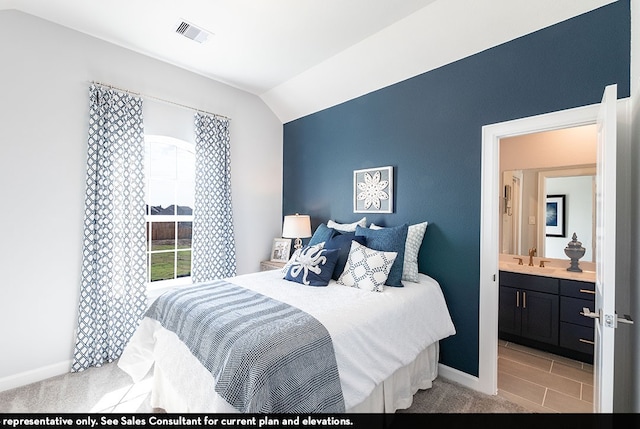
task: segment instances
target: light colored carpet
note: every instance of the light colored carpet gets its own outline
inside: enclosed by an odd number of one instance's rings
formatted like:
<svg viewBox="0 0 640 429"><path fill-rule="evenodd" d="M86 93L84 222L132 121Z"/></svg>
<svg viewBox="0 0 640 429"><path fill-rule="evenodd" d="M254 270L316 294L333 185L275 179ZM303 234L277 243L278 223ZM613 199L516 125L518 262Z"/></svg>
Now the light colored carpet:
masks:
<svg viewBox="0 0 640 429"><path fill-rule="evenodd" d="M442 378L437 378L433 383L433 388L419 391L415 394L411 407L405 410L398 410L397 413L532 413L529 410L502 397L494 395L487 395L464 387L458 384Z"/></svg>
<svg viewBox="0 0 640 429"><path fill-rule="evenodd" d="M65 374L25 386L0 392L0 413L151 413L155 411L150 404L150 377L136 384L113 363L97 368L91 368L82 372ZM437 378L431 389L417 392L412 405L409 409L398 411L400 413L529 413L526 409L501 397L482 394L441 378Z"/></svg>

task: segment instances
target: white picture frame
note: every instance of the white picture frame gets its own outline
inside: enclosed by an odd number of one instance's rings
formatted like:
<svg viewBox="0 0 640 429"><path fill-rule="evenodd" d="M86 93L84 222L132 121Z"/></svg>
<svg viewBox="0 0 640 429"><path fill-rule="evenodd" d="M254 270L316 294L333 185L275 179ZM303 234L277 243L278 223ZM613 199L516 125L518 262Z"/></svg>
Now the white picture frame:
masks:
<svg viewBox="0 0 640 429"><path fill-rule="evenodd" d="M283 238L274 238L271 252L270 257L270 261L277 262L286 262L290 259L291 239Z"/></svg>
<svg viewBox="0 0 640 429"><path fill-rule="evenodd" d="M393 213L393 191L394 187L392 166L379 167L355 170L353 176L353 201L354 213Z"/></svg>

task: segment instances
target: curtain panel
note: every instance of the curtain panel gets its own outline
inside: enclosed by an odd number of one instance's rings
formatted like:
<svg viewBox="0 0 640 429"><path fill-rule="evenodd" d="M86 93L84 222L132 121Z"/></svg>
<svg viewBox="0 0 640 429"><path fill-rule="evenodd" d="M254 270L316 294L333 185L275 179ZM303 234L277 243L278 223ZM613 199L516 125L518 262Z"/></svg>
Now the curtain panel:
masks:
<svg viewBox="0 0 640 429"><path fill-rule="evenodd" d="M90 100L86 189L84 223L82 278L78 314L77 336L71 371L75 372L114 361L119 357L147 308L146 285L146 244L144 176L144 134L142 108L142 99L110 89L92 85L90 89Z"/></svg>
<svg viewBox="0 0 640 429"><path fill-rule="evenodd" d="M230 151L229 120L198 113L195 116L195 183L195 201L193 214L192 281L195 283L234 276L236 272L236 261L232 206L231 200Z"/></svg>

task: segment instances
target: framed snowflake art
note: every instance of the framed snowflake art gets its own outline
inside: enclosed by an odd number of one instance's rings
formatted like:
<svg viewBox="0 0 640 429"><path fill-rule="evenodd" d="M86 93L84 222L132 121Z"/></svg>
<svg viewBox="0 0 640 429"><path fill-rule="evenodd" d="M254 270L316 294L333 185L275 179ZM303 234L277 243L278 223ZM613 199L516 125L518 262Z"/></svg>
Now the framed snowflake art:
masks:
<svg viewBox="0 0 640 429"><path fill-rule="evenodd" d="M354 213L393 213L393 167L387 166L381 167L357 170L354 171Z"/></svg>

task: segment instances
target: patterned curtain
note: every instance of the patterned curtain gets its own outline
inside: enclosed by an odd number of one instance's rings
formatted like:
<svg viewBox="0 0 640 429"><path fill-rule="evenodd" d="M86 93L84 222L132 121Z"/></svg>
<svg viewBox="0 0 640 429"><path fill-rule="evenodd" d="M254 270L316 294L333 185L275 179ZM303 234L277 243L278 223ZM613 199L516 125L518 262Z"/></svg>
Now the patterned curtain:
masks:
<svg viewBox="0 0 640 429"><path fill-rule="evenodd" d="M195 129L196 143L195 147L196 175L193 229L192 260L192 279L194 283L233 276L236 272L235 246L231 199L230 152L229 121L198 113L195 116Z"/></svg>
<svg viewBox="0 0 640 429"><path fill-rule="evenodd" d="M147 308L146 287L146 267L144 175L144 136L141 99L109 89L92 85L90 89L90 108L82 274L82 280L79 305L77 336L71 372L75 372L117 360Z"/></svg>

